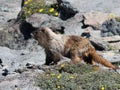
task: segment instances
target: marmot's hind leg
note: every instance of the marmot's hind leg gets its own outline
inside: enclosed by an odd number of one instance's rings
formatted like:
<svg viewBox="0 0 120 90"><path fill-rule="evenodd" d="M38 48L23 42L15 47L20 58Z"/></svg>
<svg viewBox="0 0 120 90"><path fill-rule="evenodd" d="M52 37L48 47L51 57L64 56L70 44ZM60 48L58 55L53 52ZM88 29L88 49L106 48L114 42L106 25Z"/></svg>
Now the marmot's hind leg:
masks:
<svg viewBox="0 0 120 90"><path fill-rule="evenodd" d="M83 59L86 63L94 65L95 63L91 55L86 53L83 55Z"/></svg>
<svg viewBox="0 0 120 90"><path fill-rule="evenodd" d="M71 50L70 52L70 56L72 57L70 57L73 63L80 63L82 61L82 57L77 57L79 56L77 50Z"/></svg>

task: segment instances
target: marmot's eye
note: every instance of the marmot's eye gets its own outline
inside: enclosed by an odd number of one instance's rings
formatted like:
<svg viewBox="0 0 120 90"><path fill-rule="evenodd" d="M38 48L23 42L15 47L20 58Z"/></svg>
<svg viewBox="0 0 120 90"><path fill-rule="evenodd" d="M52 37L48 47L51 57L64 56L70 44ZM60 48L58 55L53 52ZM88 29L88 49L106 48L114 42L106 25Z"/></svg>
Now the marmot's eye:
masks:
<svg viewBox="0 0 120 90"><path fill-rule="evenodd" d="M45 29L41 29L41 32L45 32Z"/></svg>

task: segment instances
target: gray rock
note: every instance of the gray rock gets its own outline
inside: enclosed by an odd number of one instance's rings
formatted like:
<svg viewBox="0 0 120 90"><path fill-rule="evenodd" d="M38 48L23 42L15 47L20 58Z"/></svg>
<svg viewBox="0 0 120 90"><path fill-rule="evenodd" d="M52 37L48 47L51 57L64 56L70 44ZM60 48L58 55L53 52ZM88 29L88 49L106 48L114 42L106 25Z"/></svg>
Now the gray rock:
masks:
<svg viewBox="0 0 120 90"><path fill-rule="evenodd" d="M21 2L21 0L0 0L0 23L5 23L10 19L16 18L19 11L20 11L21 7L20 8Z"/></svg>
<svg viewBox="0 0 120 90"><path fill-rule="evenodd" d="M26 67L26 65L28 62L31 63L29 62L34 63L37 65L41 65L44 64L45 60L45 57L44 50L41 48L40 47L38 51L23 50L12 50L8 48L4 47L0 47L0 52L3 52L1 53L0 53L0 57L3 61L3 65L4 65L3 69L8 69L9 73L13 73L14 70L17 69L24 67ZM21 55L21 53L23 53L26 55Z"/></svg>
<svg viewBox="0 0 120 90"><path fill-rule="evenodd" d="M10 22L6 24L6 27L5 25L2 29L1 27L0 34L0 43L1 41L0 46L5 46L12 49L17 49L18 50L23 49L27 49L28 48L32 50L34 48L32 47L36 47L34 49L36 48L36 50L38 46L39 47L37 42L33 39L27 40L24 39L24 37L19 28L19 23L14 24L14 22Z"/></svg>
<svg viewBox="0 0 120 90"><path fill-rule="evenodd" d="M30 17L25 20L30 23L35 27L44 27L45 26L52 27L52 29L61 29L61 27L64 27L64 30L66 34L72 34L81 35L81 34L84 30L85 29L81 29L82 23L80 23L81 19L81 17L77 18L75 18L79 16L76 16L65 21L64 21L57 17L51 16L44 14L36 14L38 13L34 14Z"/></svg>
<svg viewBox="0 0 120 90"><path fill-rule="evenodd" d="M108 51L106 52L102 52L101 54L104 58L113 63L118 63L119 65L120 59L120 54L118 53L116 53L112 51Z"/></svg>
<svg viewBox="0 0 120 90"><path fill-rule="evenodd" d="M0 90L41 90L39 87L35 86L35 77L39 74L43 72L39 70L34 71L24 72L23 74L19 74L9 75L5 78L3 77L0 78Z"/></svg>
<svg viewBox="0 0 120 90"><path fill-rule="evenodd" d="M56 9L59 13L59 17L63 20L66 20L70 18L75 16L76 13L77 15L78 11L75 7L74 9L73 7L70 3L70 2L62 0L55 0L58 2L56 4L52 4L51 6ZM57 4L57 8L56 6Z"/></svg>
<svg viewBox="0 0 120 90"><path fill-rule="evenodd" d="M107 19L108 21L108 14L106 13L96 11L94 12L90 12L83 14L85 18L85 22L84 20L85 25L87 25L92 26L94 30L101 30L101 26Z"/></svg>
<svg viewBox="0 0 120 90"><path fill-rule="evenodd" d="M58 18L59 17L50 16L46 14L41 14L35 13L37 14L34 14L25 20L30 23L31 23L33 27L41 27L45 26L58 28L59 27L62 25L63 21Z"/></svg>
<svg viewBox="0 0 120 90"><path fill-rule="evenodd" d="M120 4L120 1L118 0L109 0L109 2L104 0L67 0L65 1L69 1L72 5L73 6L78 9L80 13L84 13L88 12L97 11L108 13L114 13L118 15L120 15L119 9L120 7L119 2Z"/></svg>
<svg viewBox="0 0 120 90"><path fill-rule="evenodd" d="M109 36L120 35L120 22L119 22L114 19L111 19L106 21L102 24L102 28L101 35L103 37Z"/></svg>

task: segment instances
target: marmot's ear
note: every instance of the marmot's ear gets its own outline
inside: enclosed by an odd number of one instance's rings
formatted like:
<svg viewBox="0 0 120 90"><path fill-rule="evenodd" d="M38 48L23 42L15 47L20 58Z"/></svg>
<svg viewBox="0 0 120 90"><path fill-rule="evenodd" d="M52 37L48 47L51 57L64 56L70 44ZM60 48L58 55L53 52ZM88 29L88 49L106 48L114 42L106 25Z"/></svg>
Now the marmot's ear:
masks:
<svg viewBox="0 0 120 90"><path fill-rule="evenodd" d="M53 30L53 27L48 27L52 30Z"/></svg>

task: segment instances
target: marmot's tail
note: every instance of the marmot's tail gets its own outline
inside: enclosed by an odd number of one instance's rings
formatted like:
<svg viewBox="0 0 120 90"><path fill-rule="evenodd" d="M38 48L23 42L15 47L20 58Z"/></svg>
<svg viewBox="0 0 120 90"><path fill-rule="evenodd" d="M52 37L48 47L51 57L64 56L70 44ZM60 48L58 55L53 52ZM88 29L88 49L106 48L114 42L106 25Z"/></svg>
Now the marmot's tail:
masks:
<svg viewBox="0 0 120 90"><path fill-rule="evenodd" d="M90 53L91 57L92 55L92 60L93 60L98 63L100 63L105 66L113 69L115 70L119 67L113 65L105 59L97 54L94 48L91 47L90 50L91 48Z"/></svg>

